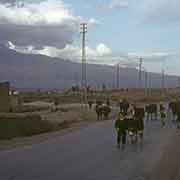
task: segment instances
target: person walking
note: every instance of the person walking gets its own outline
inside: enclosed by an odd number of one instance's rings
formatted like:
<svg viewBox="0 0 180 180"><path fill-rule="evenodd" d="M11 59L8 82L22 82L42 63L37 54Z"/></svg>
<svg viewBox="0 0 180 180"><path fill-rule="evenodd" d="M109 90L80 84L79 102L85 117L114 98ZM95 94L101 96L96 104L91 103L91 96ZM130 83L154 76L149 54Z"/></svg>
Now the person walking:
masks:
<svg viewBox="0 0 180 180"><path fill-rule="evenodd" d="M123 151L125 149L126 141L126 135L127 127L125 115L123 112L119 112L118 117L115 123L115 128L117 132L117 148L120 149L120 147L121 147ZM122 145L122 148L121 146Z"/></svg>

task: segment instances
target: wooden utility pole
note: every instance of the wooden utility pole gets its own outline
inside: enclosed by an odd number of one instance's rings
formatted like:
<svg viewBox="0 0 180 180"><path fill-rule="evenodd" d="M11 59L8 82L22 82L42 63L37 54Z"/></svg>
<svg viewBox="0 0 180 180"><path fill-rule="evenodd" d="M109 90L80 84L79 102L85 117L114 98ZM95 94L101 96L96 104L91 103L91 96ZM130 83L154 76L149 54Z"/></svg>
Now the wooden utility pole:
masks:
<svg viewBox="0 0 180 180"><path fill-rule="evenodd" d="M120 67L118 62L117 67L117 71L116 76L117 85L116 86L118 91L120 87Z"/></svg>
<svg viewBox="0 0 180 180"><path fill-rule="evenodd" d="M177 87L180 88L180 77L178 77Z"/></svg>
<svg viewBox="0 0 180 180"><path fill-rule="evenodd" d="M142 87L142 65L143 61L141 57L139 63L139 74L138 87L140 90Z"/></svg>
<svg viewBox="0 0 180 180"><path fill-rule="evenodd" d="M149 72L145 71L145 91L146 97L148 94L148 73Z"/></svg>
<svg viewBox="0 0 180 180"><path fill-rule="evenodd" d="M149 82L148 95L151 95L152 89L152 84L153 80L152 82L152 77L149 73L148 79L149 81L147 82Z"/></svg>
<svg viewBox="0 0 180 180"><path fill-rule="evenodd" d="M162 94L164 94L165 86L165 76L164 69L162 69L162 75L161 79L162 77L161 82L161 88Z"/></svg>

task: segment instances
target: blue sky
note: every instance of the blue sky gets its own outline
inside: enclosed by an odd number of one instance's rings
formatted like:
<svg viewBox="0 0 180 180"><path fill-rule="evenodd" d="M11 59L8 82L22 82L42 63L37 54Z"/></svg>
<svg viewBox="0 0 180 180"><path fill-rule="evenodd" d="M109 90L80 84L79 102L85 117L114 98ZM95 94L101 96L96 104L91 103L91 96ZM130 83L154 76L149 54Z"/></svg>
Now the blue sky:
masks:
<svg viewBox="0 0 180 180"><path fill-rule="evenodd" d="M76 1L72 0L65 0L66 3L71 5L71 9L75 15L82 16L85 18L95 18L99 23L98 25L88 29L88 39L87 43L94 48L98 43L102 42L112 49L113 53L127 53L131 52L139 54L139 56L144 53L151 53L155 52L160 53L178 53L180 48L179 36L178 35L180 32L180 26L179 22L180 18L180 13L172 11L177 11L180 4L179 2L174 0L170 1L154 0L146 0L139 1L129 0L127 7L116 7L112 8L104 7L109 5L112 1L104 0L98 1L92 0L88 2L85 0L80 0ZM146 68L150 70L161 71L161 68L165 68L169 73L180 74L180 70L176 67L171 65L174 63L179 66L180 65L179 61L175 57L171 58L170 56L166 57L163 56L160 61L159 56L157 61L150 62L146 63L146 59L145 62Z"/></svg>
<svg viewBox="0 0 180 180"><path fill-rule="evenodd" d="M100 23L97 26L89 29L88 40L90 44L94 45L103 40L104 43L109 45L113 50L118 51L135 51L133 52L141 51L139 52L148 51L174 51L179 50L180 45L177 36L180 30L179 24L171 22L163 22L163 20L158 22L152 16L152 19L148 19L148 13L144 12L140 7L138 9L138 4L141 4L144 0L134 3L134 0L129 0L129 7L120 7L109 9L104 9L99 7L101 6L109 4L111 0L98 1L92 0L88 2L85 0L76 0L78 1L70 0L64 0L67 4L71 5L72 10L75 15L82 16L86 18L95 18ZM161 16L161 14L158 15Z"/></svg>
<svg viewBox="0 0 180 180"><path fill-rule="evenodd" d="M84 0L27 0L22 4L22 0L0 0L0 42L6 43L9 48L25 53L29 53L42 54L54 57L59 57L80 62L81 50L81 38L79 32L79 24L83 21L88 22L87 45L87 59L89 63L107 64L112 65L119 63L123 66L137 67L139 58L142 57L144 61L144 68L149 71L160 72L164 68L166 73L180 75L180 47L179 37L180 31L180 0L101 0L92 0L90 1Z"/></svg>

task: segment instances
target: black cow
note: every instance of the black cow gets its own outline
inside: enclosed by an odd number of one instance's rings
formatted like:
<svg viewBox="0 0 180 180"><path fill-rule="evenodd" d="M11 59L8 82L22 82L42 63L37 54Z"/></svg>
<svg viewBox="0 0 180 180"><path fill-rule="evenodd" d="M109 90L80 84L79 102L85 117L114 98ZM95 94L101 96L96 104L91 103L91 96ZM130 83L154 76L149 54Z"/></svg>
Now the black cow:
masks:
<svg viewBox="0 0 180 180"><path fill-rule="evenodd" d="M148 119L153 120L153 115L155 120L156 118L157 120L158 111L157 104L148 104L150 105L146 105L145 110L145 111L147 114L147 121L148 121L150 120Z"/></svg>
<svg viewBox="0 0 180 180"><path fill-rule="evenodd" d="M127 127L128 133L130 137L131 143L133 144L137 142L138 138L138 126L137 119L132 118L128 118L126 119L127 123Z"/></svg>
<svg viewBox="0 0 180 180"><path fill-rule="evenodd" d="M92 109L93 101L91 100L88 101L89 109Z"/></svg>
<svg viewBox="0 0 180 180"><path fill-rule="evenodd" d="M177 113L178 112L177 103L176 101L173 101L169 103L169 109L171 110L173 117L172 116L172 121L175 122Z"/></svg>
<svg viewBox="0 0 180 180"><path fill-rule="evenodd" d="M108 119L110 112L111 114L111 110L110 106L107 105L100 102L96 102L95 110L97 115L97 119L99 120Z"/></svg>
<svg viewBox="0 0 180 180"><path fill-rule="evenodd" d="M129 118L128 116L126 117L127 123L127 128L129 133L128 133L130 137L131 142L132 144L137 143L138 139L139 136L141 140L143 139L144 123L144 119L145 113L144 108L137 107L135 108L134 109L134 115L131 115Z"/></svg>
<svg viewBox="0 0 180 180"><path fill-rule="evenodd" d="M107 99L106 101L106 105L109 106L110 106L111 102L110 104L110 99Z"/></svg>
<svg viewBox="0 0 180 180"><path fill-rule="evenodd" d="M144 132L143 134L144 130L144 122L145 112L144 108L137 107L133 110L135 110L134 118L135 118L137 125L137 130L141 140L143 139L143 136Z"/></svg>
<svg viewBox="0 0 180 180"><path fill-rule="evenodd" d="M129 106L129 102L125 99L119 103L120 111L121 112L128 114L127 113L127 112L129 108L130 104Z"/></svg>
<svg viewBox="0 0 180 180"><path fill-rule="evenodd" d="M97 115L97 120L102 120L103 118L103 109L102 105L96 104L95 110Z"/></svg>
<svg viewBox="0 0 180 180"><path fill-rule="evenodd" d="M180 101L173 101L175 102L171 102L169 105L169 109L170 108L173 114L173 121L176 121L178 130L180 127Z"/></svg>
<svg viewBox="0 0 180 180"><path fill-rule="evenodd" d="M111 110L110 106L107 105L103 105L102 107L102 111L104 118L104 119L108 119L110 112L111 114Z"/></svg>

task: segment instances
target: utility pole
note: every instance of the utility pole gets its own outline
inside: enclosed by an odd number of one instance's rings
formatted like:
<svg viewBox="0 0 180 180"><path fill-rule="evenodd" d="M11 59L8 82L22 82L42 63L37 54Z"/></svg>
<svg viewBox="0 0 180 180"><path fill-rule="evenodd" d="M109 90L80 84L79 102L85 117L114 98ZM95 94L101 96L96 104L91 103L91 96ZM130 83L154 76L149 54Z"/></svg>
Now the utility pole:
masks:
<svg viewBox="0 0 180 180"><path fill-rule="evenodd" d="M180 77L178 77L178 83L177 86L179 90L180 87Z"/></svg>
<svg viewBox="0 0 180 180"><path fill-rule="evenodd" d="M144 59L140 58L139 65L139 79L138 82L139 80L138 84L139 82L138 87L140 90L142 87L142 66L143 60Z"/></svg>
<svg viewBox="0 0 180 180"><path fill-rule="evenodd" d="M148 78L149 82L148 95L151 95L152 87L152 78L150 74L149 74Z"/></svg>
<svg viewBox="0 0 180 180"><path fill-rule="evenodd" d="M162 69L162 76L161 83L161 87L162 95L164 93L165 85L165 76L164 69Z"/></svg>
<svg viewBox="0 0 180 180"><path fill-rule="evenodd" d="M87 27L87 23L81 23L80 26L81 32L80 32L82 35L82 73L81 71L82 75L82 79L81 83L82 89L82 102L85 104L87 104L87 79L86 64L86 39Z"/></svg>
<svg viewBox="0 0 180 180"><path fill-rule="evenodd" d="M120 67L118 62L117 67L117 72L116 76L117 84L117 90L119 90L120 84L119 85L120 77Z"/></svg>
<svg viewBox="0 0 180 180"><path fill-rule="evenodd" d="M149 72L145 71L145 91L146 97L148 94L148 73Z"/></svg>

